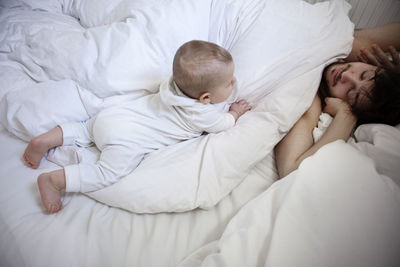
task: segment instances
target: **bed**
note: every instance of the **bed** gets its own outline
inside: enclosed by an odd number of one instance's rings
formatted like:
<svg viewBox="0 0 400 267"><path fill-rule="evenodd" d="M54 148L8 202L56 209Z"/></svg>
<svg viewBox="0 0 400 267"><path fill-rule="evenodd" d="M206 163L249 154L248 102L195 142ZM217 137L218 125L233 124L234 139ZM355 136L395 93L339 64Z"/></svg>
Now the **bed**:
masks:
<svg viewBox="0 0 400 267"><path fill-rule="evenodd" d="M318 87L322 70L325 65L350 52L354 27L348 15L358 27L372 26L399 20L400 1L383 1L375 4L370 1L331 1L319 3L296 0L234 0L206 1L184 0L120 1L71 0L13 1L0 1L0 145L0 266L307 266L398 266L400 246L400 127L374 124L360 126L348 143L338 141L325 146L316 154L303 162L297 171L278 181L272 149L309 106ZM150 153L134 172L112 186L86 194L63 194L63 210L53 215L44 214L36 184L38 174L75 162L97 159L98 152L77 147L60 148L50 151L37 171L24 166L21 156L30 139L60 123L71 120L84 120L103 109L157 90L157 84L171 75L171 61L176 48L185 41L192 39L209 40L226 48L233 54L239 99L245 97L253 106L253 110L241 118L235 127L224 133L207 135ZM377 20L365 19L378 7Z"/></svg>

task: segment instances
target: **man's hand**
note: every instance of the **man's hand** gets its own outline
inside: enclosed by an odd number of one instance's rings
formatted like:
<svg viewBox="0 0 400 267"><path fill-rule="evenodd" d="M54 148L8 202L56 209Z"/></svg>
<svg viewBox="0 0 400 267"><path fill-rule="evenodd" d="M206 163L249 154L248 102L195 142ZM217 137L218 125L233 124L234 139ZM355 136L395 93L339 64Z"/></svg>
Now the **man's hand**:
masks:
<svg viewBox="0 0 400 267"><path fill-rule="evenodd" d="M349 104L339 98L327 97L326 99L325 97L325 102L326 106L325 106L323 111L326 113L330 114L333 118L334 117L340 112L342 112L345 114L351 114L352 116L351 110Z"/></svg>
<svg viewBox="0 0 400 267"><path fill-rule="evenodd" d="M360 54L358 55L358 59L362 62L370 64L399 73L400 73L400 58L399 54L393 46L389 46L388 50L392 58L391 60L388 55L384 53L380 46L374 44L370 47L372 48L372 52L367 49L363 48L360 49Z"/></svg>

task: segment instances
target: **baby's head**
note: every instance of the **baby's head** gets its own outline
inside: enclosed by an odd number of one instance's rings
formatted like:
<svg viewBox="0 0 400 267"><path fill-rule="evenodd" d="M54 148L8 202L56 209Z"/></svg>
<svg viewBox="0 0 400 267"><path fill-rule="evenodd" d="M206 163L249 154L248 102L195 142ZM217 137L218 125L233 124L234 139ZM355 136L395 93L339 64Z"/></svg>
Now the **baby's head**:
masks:
<svg viewBox="0 0 400 267"><path fill-rule="evenodd" d="M228 51L221 47L213 43L202 41L194 40L186 43L181 46L176 53L173 64L173 79L181 91L187 96L198 100L203 103L219 103L225 101L231 95L233 87L236 81L233 75L234 71L234 65L232 57Z"/></svg>

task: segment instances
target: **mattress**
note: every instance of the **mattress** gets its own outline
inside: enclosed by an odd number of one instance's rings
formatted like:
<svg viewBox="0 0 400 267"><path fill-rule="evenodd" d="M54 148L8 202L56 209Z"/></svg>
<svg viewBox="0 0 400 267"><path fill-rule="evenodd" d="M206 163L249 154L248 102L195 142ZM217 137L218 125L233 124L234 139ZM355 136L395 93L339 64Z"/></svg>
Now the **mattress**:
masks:
<svg viewBox="0 0 400 267"><path fill-rule="evenodd" d="M269 155L258 164L244 181L227 197L216 206L208 210L196 210L184 213L137 214L107 206L81 194L70 194L65 196L63 212L52 215L45 215L40 201L40 197L36 182L37 175L43 171L55 169L55 165L45 160L42 162L43 170L32 170L24 165L21 156L27 144L11 135L2 127L0 134L0 142L2 146L0 158L0 185L2 192L0 199L1 220L0 225L0 266L30 266L168 266L174 266L195 250L208 243L219 238L228 222L243 205L269 187L277 177L273 156Z"/></svg>

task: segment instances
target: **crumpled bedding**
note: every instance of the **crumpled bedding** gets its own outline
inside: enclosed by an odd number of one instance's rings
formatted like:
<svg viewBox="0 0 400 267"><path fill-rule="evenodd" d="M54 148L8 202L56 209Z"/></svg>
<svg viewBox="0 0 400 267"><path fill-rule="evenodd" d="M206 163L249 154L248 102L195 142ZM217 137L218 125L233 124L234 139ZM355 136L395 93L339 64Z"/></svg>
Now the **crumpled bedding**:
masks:
<svg viewBox="0 0 400 267"><path fill-rule="evenodd" d="M56 2L52 1L4 1L0 15L0 70L1 122L10 132L27 141L31 138L61 123L72 120L85 120L100 110L154 91L159 83L170 75L172 59L176 49L184 42L193 39L209 40L231 50L236 66L235 74L238 80L238 99L245 98L254 106L253 110L241 117L234 128L219 134L211 134L156 151L148 155L135 171L112 186L87 194L100 202L138 213L176 212L213 206L241 182L252 167L269 153L287 130L293 125L310 104L318 86L323 65L350 52L354 27L346 15L350 7L345 1L333 1L311 5L299 0L274 0L176 1L114 1L101 6L98 1L65 1ZM81 160L96 158L85 155L92 152L76 148L51 152L48 157L62 166L70 160Z"/></svg>
<svg viewBox="0 0 400 267"><path fill-rule="evenodd" d="M356 135L365 140L355 145L338 140L323 147L314 155L304 160L298 169L274 184L240 210L238 214L231 220L220 239L207 244L195 252L178 265L179 267L190 266L261 266L297 266L301 267L316 266L351 266L355 267L398 266L400 262L399 250L400 246L400 187L393 182L400 179L398 166L391 171L397 171L396 176L387 176L388 172L382 173L383 169L375 167L375 163L381 161L400 162L399 142L400 130L386 125L367 125L358 129ZM382 151L382 143L390 143L394 147L386 147L386 156ZM386 137L391 133L395 135L395 139ZM370 138L362 137L367 131ZM383 135L377 132L385 128ZM368 147L369 153L365 154L365 147Z"/></svg>
<svg viewBox="0 0 400 267"><path fill-rule="evenodd" d="M400 124L395 127L384 124L364 124L357 127L354 133L347 142L367 156L373 159L376 170L381 174L391 178L396 184L400 186ZM316 143L329 126L333 119L329 114L322 112L319 118L318 125L313 130L313 138Z"/></svg>

